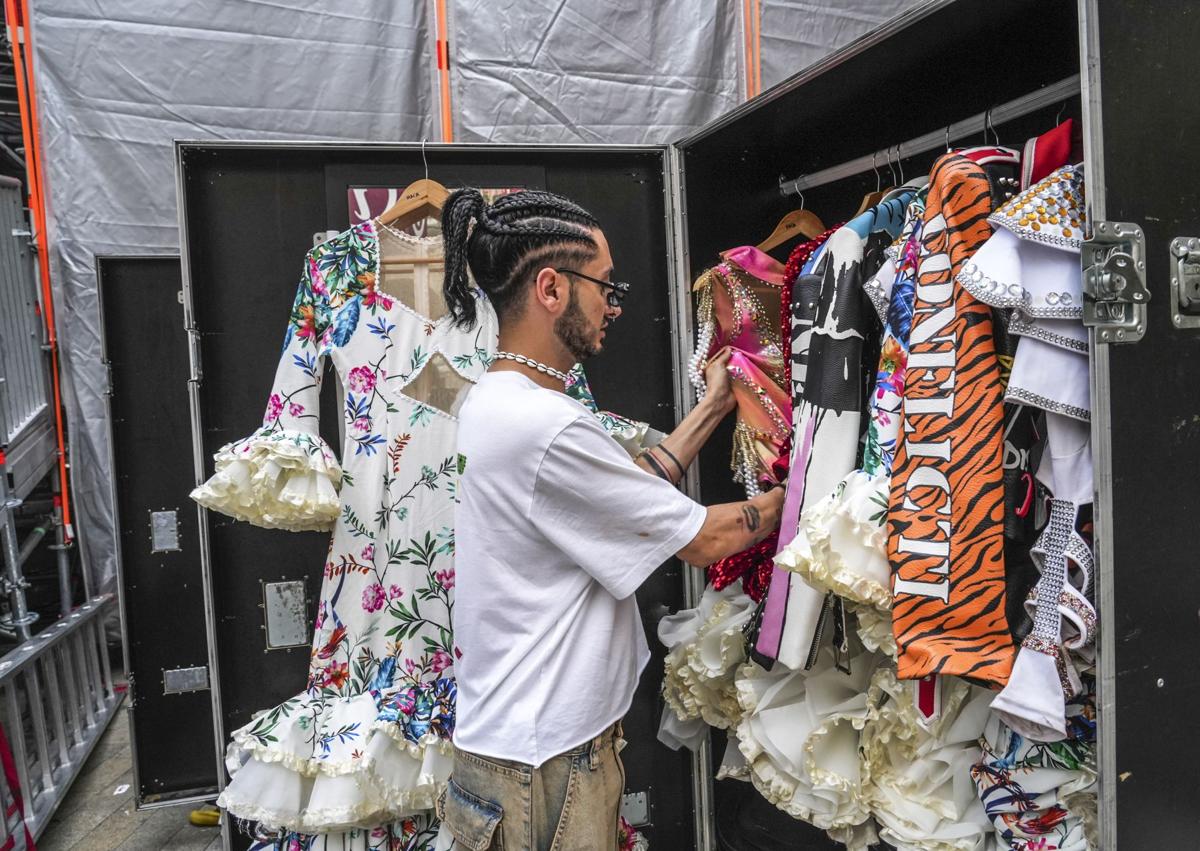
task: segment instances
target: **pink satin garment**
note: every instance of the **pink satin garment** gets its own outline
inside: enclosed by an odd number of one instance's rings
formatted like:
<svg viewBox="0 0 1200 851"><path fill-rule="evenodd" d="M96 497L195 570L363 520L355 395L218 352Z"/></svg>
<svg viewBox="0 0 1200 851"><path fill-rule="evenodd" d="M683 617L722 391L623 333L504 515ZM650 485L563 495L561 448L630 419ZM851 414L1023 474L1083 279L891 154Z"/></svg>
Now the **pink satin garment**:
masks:
<svg viewBox="0 0 1200 851"><path fill-rule="evenodd" d="M784 451L791 428L791 401L789 392L784 388L784 363L779 338L778 303L768 308L750 286L755 280L781 293L784 269L782 264L752 246L745 246L722 253L723 262L711 270L715 330L708 354L710 358L726 348L730 350L729 371L736 403L737 429L735 433L734 460L735 469L750 461L750 474L761 483L778 483L772 467Z"/></svg>

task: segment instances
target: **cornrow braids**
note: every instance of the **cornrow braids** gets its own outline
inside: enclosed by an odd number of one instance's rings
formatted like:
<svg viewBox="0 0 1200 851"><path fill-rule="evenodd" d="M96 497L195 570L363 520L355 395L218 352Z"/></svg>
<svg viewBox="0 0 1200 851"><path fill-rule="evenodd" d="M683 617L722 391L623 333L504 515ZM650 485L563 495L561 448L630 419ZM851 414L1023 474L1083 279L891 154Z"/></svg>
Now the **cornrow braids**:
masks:
<svg viewBox="0 0 1200 851"><path fill-rule="evenodd" d="M490 300L498 316L505 317L523 306L523 291L539 268L570 265L593 258L597 245L590 232L599 225L590 213L564 197L547 191L530 190L504 195L489 206L478 189L468 188L455 191L447 201L442 214L445 267L443 295L456 324L465 328L475 324L478 314L470 277Z"/></svg>

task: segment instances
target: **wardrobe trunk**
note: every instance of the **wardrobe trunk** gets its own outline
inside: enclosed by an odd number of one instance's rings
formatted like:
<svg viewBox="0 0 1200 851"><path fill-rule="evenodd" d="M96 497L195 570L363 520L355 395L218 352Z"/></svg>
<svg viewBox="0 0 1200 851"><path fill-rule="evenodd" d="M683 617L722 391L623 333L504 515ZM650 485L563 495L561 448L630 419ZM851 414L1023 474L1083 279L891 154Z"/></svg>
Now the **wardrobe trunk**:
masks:
<svg viewBox="0 0 1200 851"><path fill-rule="evenodd" d="M812 174L995 111L996 119L953 144L1001 143L1015 147L1068 117L1083 121L1090 220L1132 223L1144 233L1147 303L1101 291L1098 275L1089 311L1099 321L1092 342L1099 652L1099 748L1103 847L1182 847L1200 827L1200 790L1185 774L1197 748L1185 728L1186 708L1200 701L1200 678L1185 655L1195 643L1200 595L1184 537L1200 485L1185 454L1200 432L1200 415L1186 368L1200 356L1188 305L1172 305L1172 290L1200 289L1200 248L1170 241L1200 235L1196 198L1186 179L1186 148L1200 126L1200 110L1181 88L1190 78L1182 64L1200 32L1200 19L1181 3L931 0L672 146L360 145L182 142L177 147L186 348L189 369L163 382L190 382L194 463L179 491L208 477L211 453L258 422L304 251L349 224L355 188L404 186L426 173L449 186L546 188L568 195L596 213L608 232L620 277L635 284L603 357L587 367L600 404L668 429L692 404L685 367L693 342L691 281L726 248L759 242L787 212L803 205L831 224L854 211L868 191L926 173L943 146L912 151L804 190L804 199L781 192L781 179ZM213 736L204 738L213 771L180 791L226 777L218 758L231 731L304 686L326 535L267 531L200 511L193 536L181 519L181 548L199 563L206 589ZM626 724L629 809L656 849L738 847L734 825L748 787L733 781L711 782L721 736L693 758L656 744L663 653L652 635L661 616L697 601L704 578L691 568L673 562L638 593L654 655ZM709 503L739 498L729 470L730 427L715 436L686 482L690 493ZM770 809L755 817L778 848L826 848L823 835ZM134 718L138 738L196 736L196 727L151 727L149 702ZM1001 109L1040 90L1056 93L1023 110ZM133 648L155 617L128 618ZM156 618L172 624L179 614L159 605ZM326 389L323 401L337 423L335 394ZM126 607L137 606L139 589L126 587ZM227 829L227 848L246 841ZM270 605L288 593L291 607ZM126 556L126 573L140 568Z"/></svg>

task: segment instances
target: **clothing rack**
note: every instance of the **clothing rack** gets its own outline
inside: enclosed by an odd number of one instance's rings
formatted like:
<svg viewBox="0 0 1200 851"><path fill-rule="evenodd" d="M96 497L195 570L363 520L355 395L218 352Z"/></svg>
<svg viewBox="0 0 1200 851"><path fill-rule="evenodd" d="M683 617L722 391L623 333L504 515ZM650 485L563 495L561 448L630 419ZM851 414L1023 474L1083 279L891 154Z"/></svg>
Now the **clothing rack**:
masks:
<svg viewBox="0 0 1200 851"><path fill-rule="evenodd" d="M835 166L789 180L780 178L780 191L782 195L799 194L804 190L821 186L861 173L877 170L882 166L937 149L950 143L992 128L994 125L1018 118L1078 94L1080 90L1080 75L1076 74L1062 80L963 120L952 124L942 130L935 131Z"/></svg>

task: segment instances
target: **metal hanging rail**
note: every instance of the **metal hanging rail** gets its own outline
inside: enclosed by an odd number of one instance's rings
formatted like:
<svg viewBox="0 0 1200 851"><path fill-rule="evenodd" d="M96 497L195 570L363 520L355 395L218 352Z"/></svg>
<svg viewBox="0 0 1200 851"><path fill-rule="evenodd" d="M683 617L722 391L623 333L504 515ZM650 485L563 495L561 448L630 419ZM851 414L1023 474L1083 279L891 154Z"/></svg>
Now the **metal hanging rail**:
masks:
<svg viewBox="0 0 1200 851"><path fill-rule="evenodd" d="M793 194L886 166L889 161L893 162L935 150L948 144L979 133L995 125L1018 118L1076 95L1080 93L1080 76L1076 74L946 127L835 166L789 180L780 179L780 194Z"/></svg>

